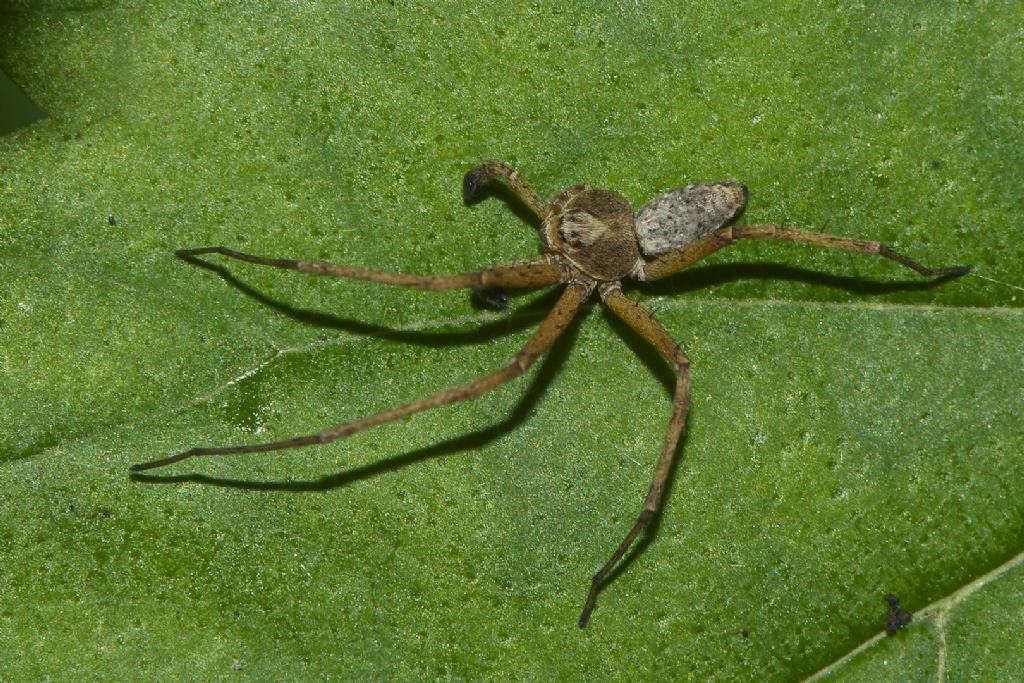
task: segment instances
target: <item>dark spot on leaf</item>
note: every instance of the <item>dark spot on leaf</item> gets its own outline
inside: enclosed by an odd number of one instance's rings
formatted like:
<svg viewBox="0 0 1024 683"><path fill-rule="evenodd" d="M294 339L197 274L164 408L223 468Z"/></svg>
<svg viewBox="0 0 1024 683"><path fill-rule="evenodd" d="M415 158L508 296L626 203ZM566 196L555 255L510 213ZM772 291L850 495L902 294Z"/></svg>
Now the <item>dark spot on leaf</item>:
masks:
<svg viewBox="0 0 1024 683"><path fill-rule="evenodd" d="M899 597L891 593L885 594L885 599L889 607L885 629L888 636L892 636L910 623L912 619L912 615L905 611L899 609L900 602Z"/></svg>

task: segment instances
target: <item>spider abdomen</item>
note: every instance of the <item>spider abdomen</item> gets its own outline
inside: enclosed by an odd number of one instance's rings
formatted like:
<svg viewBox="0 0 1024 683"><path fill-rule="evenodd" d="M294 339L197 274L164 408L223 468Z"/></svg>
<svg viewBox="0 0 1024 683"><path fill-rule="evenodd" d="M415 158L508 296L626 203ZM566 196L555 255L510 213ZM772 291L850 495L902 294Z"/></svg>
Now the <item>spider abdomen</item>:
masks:
<svg viewBox="0 0 1024 683"><path fill-rule="evenodd" d="M747 199L747 190L744 185L732 182L710 184L693 184L670 191L652 199L636 213L635 221L637 238L641 252L648 258L653 258L685 246L718 229L737 217L744 210Z"/></svg>

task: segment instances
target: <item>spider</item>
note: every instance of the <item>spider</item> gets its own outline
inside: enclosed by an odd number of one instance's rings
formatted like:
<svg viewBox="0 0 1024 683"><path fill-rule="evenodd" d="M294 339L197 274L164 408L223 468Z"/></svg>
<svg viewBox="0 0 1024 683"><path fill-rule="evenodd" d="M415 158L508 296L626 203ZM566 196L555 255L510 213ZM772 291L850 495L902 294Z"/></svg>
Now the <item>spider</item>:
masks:
<svg viewBox="0 0 1024 683"><path fill-rule="evenodd" d="M657 512L687 418L691 392L690 361L673 338L646 310L622 294L621 281L627 277L644 282L667 277L740 240L781 240L885 257L928 277L949 278L966 274L971 267L928 268L878 242L804 231L774 224L731 225L747 205L747 187L735 182L686 185L658 196L634 213L630 203L618 193L581 184L565 189L546 203L511 165L501 161L488 161L470 170L463 179L463 198L468 204L493 180L501 180L541 221L542 256L510 262L474 272L449 275L411 275L312 261L266 258L218 246L177 250L178 257L217 254L257 264L315 274L352 278L428 291L470 288L479 292L499 288L535 288L559 284L566 285L550 312L511 362L490 374L398 407L329 428L314 434L260 444L196 448L168 457L132 466L134 472L161 467L195 456L265 452L330 442L419 412L481 396L524 373L557 340L596 289L606 307L655 348L676 372L676 384L667 434L638 518L603 566L592 576L578 625L585 628L606 577L621 560Z"/></svg>

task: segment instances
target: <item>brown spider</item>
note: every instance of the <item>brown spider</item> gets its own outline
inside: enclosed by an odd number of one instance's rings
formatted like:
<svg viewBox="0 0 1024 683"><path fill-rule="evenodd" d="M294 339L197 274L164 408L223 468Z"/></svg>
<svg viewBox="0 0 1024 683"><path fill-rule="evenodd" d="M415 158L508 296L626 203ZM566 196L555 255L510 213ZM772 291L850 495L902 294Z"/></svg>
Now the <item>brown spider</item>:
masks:
<svg viewBox="0 0 1024 683"><path fill-rule="evenodd" d="M193 449L173 456L132 466L133 472L161 467L193 456L264 452L329 442L415 413L480 396L524 373L556 340L596 288L604 304L647 341L675 368L677 380L668 432L639 517L605 564L594 574L578 624L585 628L606 575L615 567L656 513L687 416L691 393L690 362L674 339L648 312L621 293L621 279L629 277L646 282L666 277L741 239L793 241L889 258L927 277L950 277L966 274L970 267L928 268L877 242L809 232L771 224L728 226L744 210L748 190L740 183L694 184L659 195L635 213L629 202L616 192L577 185L556 194L549 203L542 200L508 163L490 160L466 173L463 183L463 199L470 202L491 180L500 179L542 220L543 255L470 273L431 276L399 274L321 262L266 258L238 252L222 246L177 250L181 258L216 253L249 262L316 274L353 278L423 290L529 288L565 283L565 289L537 331L508 365L490 374L414 402L323 430L316 434L263 444Z"/></svg>

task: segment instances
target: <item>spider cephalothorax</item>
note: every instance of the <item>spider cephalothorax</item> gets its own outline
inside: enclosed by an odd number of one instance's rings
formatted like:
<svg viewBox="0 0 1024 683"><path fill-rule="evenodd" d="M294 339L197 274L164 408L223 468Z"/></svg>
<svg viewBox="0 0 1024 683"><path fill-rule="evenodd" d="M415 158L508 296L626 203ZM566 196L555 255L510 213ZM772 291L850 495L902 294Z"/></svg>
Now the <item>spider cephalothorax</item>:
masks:
<svg viewBox="0 0 1024 683"><path fill-rule="evenodd" d="M739 240L779 239L886 257L929 277L951 277L969 272L969 267L929 269L877 242L809 232L771 224L729 226L745 207L748 190L739 183L692 184L663 194L644 205L635 215L629 202L613 191L574 186L554 196L550 203L542 200L510 165L491 160L467 172L463 182L463 197L470 202L491 180L500 179L542 220L543 256L456 275L407 275L320 262L259 257L220 246L181 250L176 253L184 259L212 252L262 265L428 290L511 288L534 288L562 283L566 285L557 302L531 338L508 365L470 382L392 409L329 428L314 434L261 444L195 449L132 467L136 471L164 466L193 456L261 452L325 443L428 409L477 397L525 372L565 330L586 299L597 289L603 303L655 348L676 371L677 381L667 435L639 516L607 562L593 576L578 626L585 627L602 583L647 526L659 506L665 484L685 424L690 400L690 363L670 334L647 311L622 294L620 281L628 276L645 282L668 276Z"/></svg>
<svg viewBox="0 0 1024 683"><path fill-rule="evenodd" d="M561 192L552 199L550 212L544 220L542 229L548 249L563 256L588 276L599 282L619 280L629 275L636 266L640 258L631 204L617 193L608 190L592 189L581 184Z"/></svg>

